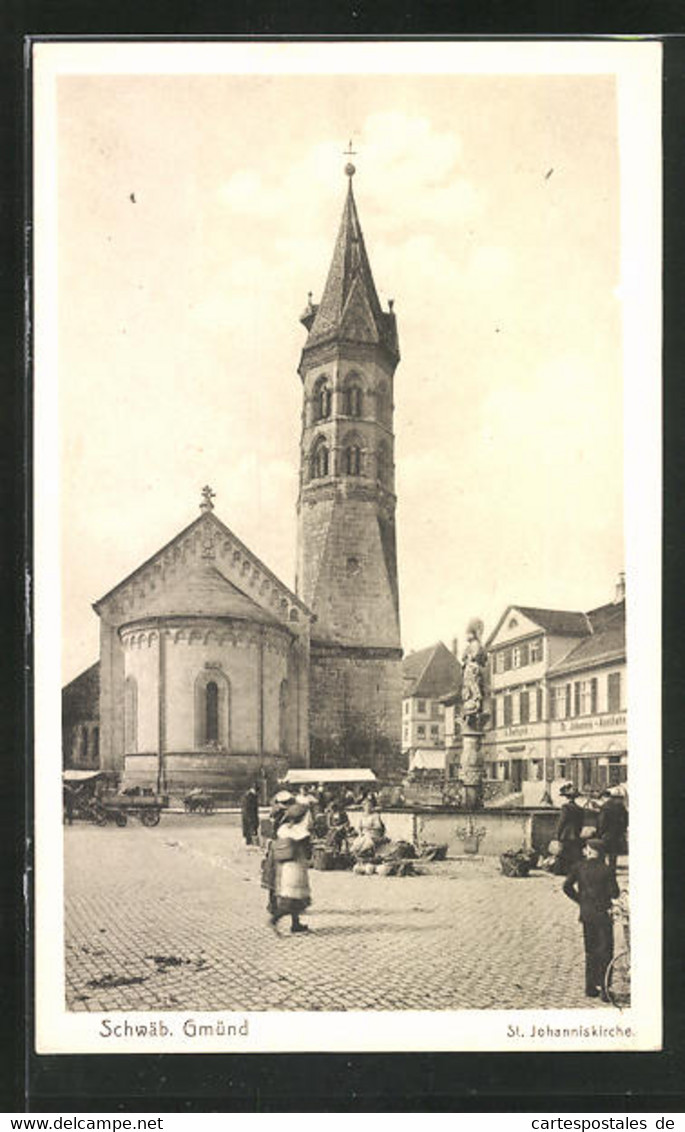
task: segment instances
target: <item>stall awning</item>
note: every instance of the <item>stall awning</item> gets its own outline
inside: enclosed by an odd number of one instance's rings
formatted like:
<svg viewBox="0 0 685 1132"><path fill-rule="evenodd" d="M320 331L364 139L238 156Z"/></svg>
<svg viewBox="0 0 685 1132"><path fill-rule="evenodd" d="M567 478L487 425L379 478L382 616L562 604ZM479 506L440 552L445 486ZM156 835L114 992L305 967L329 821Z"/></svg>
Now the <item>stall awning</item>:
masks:
<svg viewBox="0 0 685 1132"><path fill-rule="evenodd" d="M103 772L98 770L96 771L90 770L75 770L72 769L63 771L62 776L63 782L68 783L78 783L88 781L100 777Z"/></svg>
<svg viewBox="0 0 685 1132"><path fill-rule="evenodd" d="M373 771L367 768L345 768L327 769L322 768L318 769L296 770L292 769L287 772L283 781L289 784L345 783L353 783L376 782L377 778Z"/></svg>

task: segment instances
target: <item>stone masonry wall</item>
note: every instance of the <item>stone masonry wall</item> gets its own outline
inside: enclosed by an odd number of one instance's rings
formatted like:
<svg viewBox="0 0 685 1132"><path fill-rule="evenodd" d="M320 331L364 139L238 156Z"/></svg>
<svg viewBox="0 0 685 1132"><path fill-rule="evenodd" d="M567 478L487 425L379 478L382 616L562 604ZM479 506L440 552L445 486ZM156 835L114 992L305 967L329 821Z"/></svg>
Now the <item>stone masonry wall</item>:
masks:
<svg viewBox="0 0 685 1132"><path fill-rule="evenodd" d="M406 758L401 751L401 678L400 653L374 656L373 650L339 650L313 645L312 652L310 694L310 766L315 767L370 767L385 782L399 781L406 773Z"/></svg>

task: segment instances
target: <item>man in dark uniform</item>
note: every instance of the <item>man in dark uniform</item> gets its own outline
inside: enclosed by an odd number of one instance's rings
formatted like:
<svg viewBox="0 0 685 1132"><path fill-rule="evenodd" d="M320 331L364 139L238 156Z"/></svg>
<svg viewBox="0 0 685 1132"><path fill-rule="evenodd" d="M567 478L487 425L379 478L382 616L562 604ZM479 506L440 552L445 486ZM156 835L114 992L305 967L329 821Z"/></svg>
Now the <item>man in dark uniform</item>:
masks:
<svg viewBox="0 0 685 1132"><path fill-rule="evenodd" d="M583 926L585 953L585 994L590 997L601 997L607 999L604 986L605 973L613 955L613 926L609 911L611 901L620 895L615 875L603 860L603 842L595 837L586 842L585 851L586 860L579 862L570 872L563 885L563 892L580 906L580 921Z"/></svg>
<svg viewBox="0 0 685 1132"><path fill-rule="evenodd" d="M603 801L603 805L599 812L597 824L597 835L602 841L609 868L616 873L617 856L623 849L628 823L627 811L618 788L614 787L603 791L601 796Z"/></svg>
<svg viewBox="0 0 685 1132"><path fill-rule="evenodd" d="M259 829L258 798L258 789L256 784L250 786L243 798L241 808L242 826L242 830L246 845L249 846L253 844Z"/></svg>
<svg viewBox="0 0 685 1132"><path fill-rule="evenodd" d="M561 806L556 835L557 840L561 843L561 851L559 857L559 870L567 876L571 870L582 858L582 842L580 836L583 825L583 810L577 805L576 800L578 793L573 784L568 782L559 791L564 800Z"/></svg>

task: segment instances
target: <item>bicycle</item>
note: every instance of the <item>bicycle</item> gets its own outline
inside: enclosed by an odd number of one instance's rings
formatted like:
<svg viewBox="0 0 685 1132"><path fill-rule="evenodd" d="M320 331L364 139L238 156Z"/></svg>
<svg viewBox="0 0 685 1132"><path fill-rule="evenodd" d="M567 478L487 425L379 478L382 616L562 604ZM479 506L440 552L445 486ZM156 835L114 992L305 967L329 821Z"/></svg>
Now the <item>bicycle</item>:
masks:
<svg viewBox="0 0 685 1132"><path fill-rule="evenodd" d="M606 971L604 987L608 1000L615 1006L620 1009L630 1006L631 998L631 962L630 939L630 920L628 896L627 890L623 890L618 898L612 906L611 914L614 925L614 937L616 941L616 927L620 924L620 933L622 937L622 946L614 955Z"/></svg>

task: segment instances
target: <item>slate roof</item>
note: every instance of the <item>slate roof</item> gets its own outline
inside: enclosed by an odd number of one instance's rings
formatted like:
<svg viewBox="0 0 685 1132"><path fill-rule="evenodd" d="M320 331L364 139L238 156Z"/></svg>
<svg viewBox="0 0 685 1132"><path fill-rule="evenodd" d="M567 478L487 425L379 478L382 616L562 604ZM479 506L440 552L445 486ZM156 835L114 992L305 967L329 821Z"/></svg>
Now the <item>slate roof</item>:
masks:
<svg viewBox="0 0 685 1132"><path fill-rule="evenodd" d="M548 671L549 676L560 675L611 662L624 660L626 655L625 624L625 605L622 601L618 606L613 606L614 614L609 616L610 607L603 607L599 621L601 627L578 644ZM591 619L593 614L587 614Z"/></svg>
<svg viewBox="0 0 685 1132"><path fill-rule="evenodd" d="M224 576L210 559L203 559L180 577L167 583L145 600L144 611L131 620L139 621L151 617L196 616L216 617L221 616L269 624L282 624L279 620L263 609Z"/></svg>
<svg viewBox="0 0 685 1132"><path fill-rule="evenodd" d="M456 657L441 641L437 644L410 654L402 660L403 696L423 696L427 698L438 698L458 688L461 683L461 667Z"/></svg>
<svg viewBox="0 0 685 1132"><path fill-rule="evenodd" d="M343 214L325 287L319 304L309 302L302 320L309 332L303 353L315 346L332 341L360 342L384 346L396 360L399 356L395 315L381 309L366 250L355 202L350 178Z"/></svg>
<svg viewBox="0 0 685 1132"><path fill-rule="evenodd" d="M585 636L591 630L591 626L585 613L572 611L543 609L523 606L515 606L520 612L550 633L563 636Z"/></svg>
<svg viewBox="0 0 685 1132"><path fill-rule="evenodd" d="M508 606L485 642L485 649L489 648L507 617L514 611L518 611L545 631L553 635L564 636L587 636L592 630L591 622L586 614L581 612L562 610L556 610L512 604Z"/></svg>

